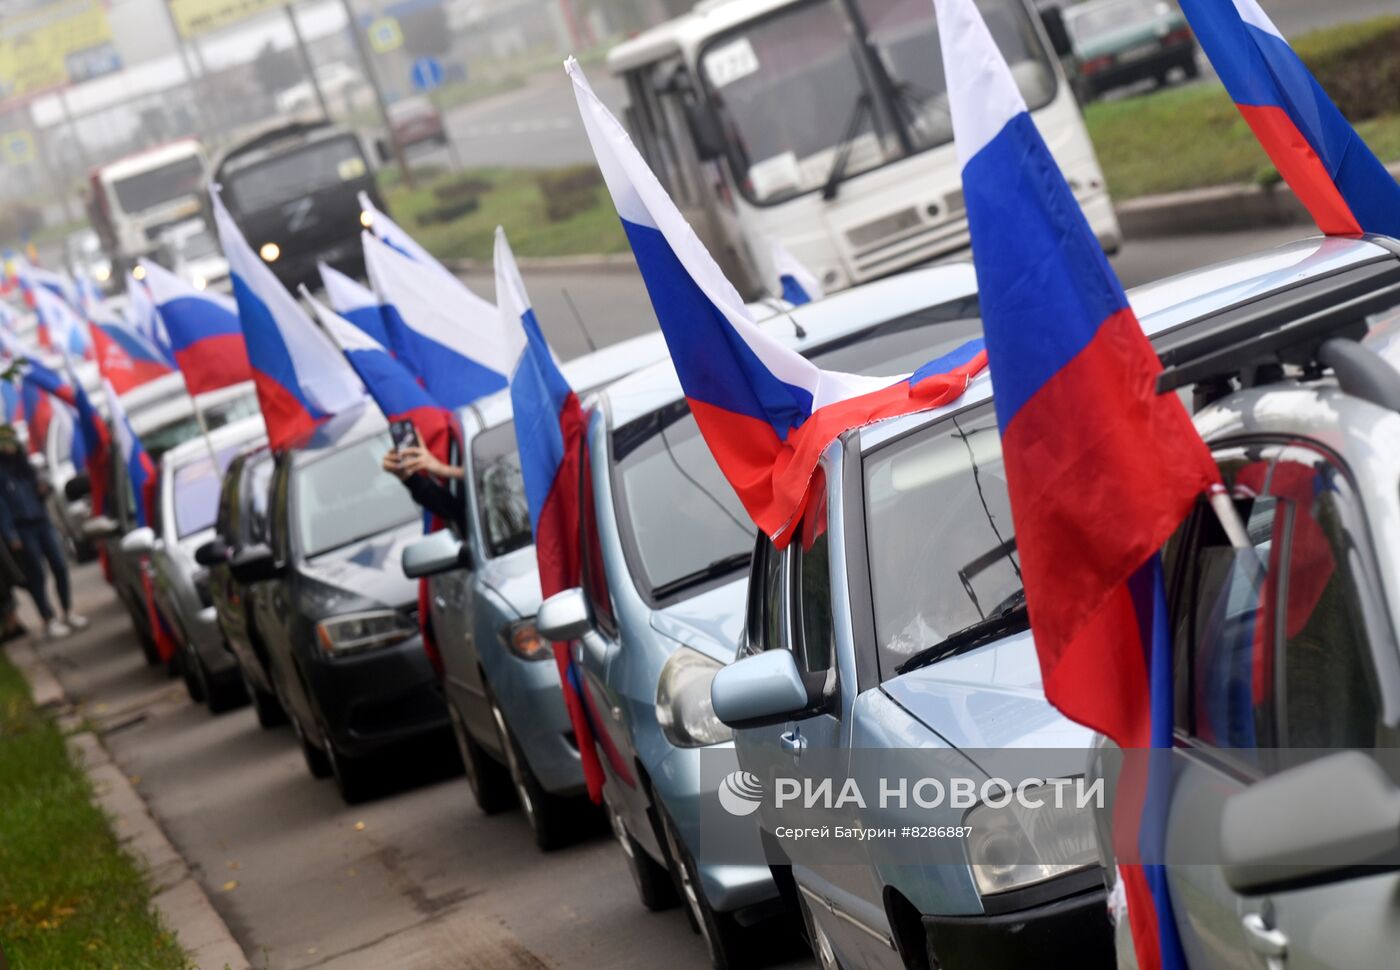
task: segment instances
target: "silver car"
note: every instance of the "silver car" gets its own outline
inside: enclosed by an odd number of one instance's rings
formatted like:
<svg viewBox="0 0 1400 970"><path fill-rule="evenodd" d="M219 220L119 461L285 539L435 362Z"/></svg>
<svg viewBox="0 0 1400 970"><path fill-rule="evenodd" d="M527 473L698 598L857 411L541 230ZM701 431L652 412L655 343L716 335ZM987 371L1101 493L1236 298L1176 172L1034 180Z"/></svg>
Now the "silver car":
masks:
<svg viewBox="0 0 1400 970"><path fill-rule="evenodd" d="M1185 342L1168 350L1168 381L1194 381L1204 405L1194 422L1213 451L1247 540L1231 543L1216 516L1201 508L1166 547L1177 688L1172 790L1165 818L1163 855L1176 924L1192 970L1392 967L1400 953L1400 749L1400 665L1396 626L1400 608L1400 244L1387 239L1327 243L1353 261L1330 275L1295 281L1288 291L1262 293L1208 344ZM1100 850L1113 868L1112 802L1100 814ZM1119 966L1136 967L1127 920L1118 921ZM1095 770L1116 778L1120 755L1108 745Z"/></svg>
<svg viewBox="0 0 1400 970"><path fill-rule="evenodd" d="M196 550L213 537L222 475L230 461L245 449L262 444L267 439L262 416L248 417L176 446L162 457L154 524L131 531L122 542L129 553L150 555L154 603L174 637L179 652L177 663L193 701L206 703L212 713L221 713L241 703L246 696L235 656L225 642L214 607L207 570L195 561Z"/></svg>

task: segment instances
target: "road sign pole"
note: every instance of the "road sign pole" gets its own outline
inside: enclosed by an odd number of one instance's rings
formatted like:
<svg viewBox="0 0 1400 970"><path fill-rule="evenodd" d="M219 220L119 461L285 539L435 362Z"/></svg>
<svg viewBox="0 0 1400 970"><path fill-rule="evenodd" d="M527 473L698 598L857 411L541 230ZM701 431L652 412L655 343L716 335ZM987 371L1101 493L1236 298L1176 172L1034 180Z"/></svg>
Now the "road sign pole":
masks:
<svg viewBox="0 0 1400 970"><path fill-rule="evenodd" d="M322 117L328 122L332 120L330 111L312 62L307 46L295 14L294 4L288 3L284 8L287 18L302 65L312 89Z"/></svg>
<svg viewBox="0 0 1400 970"><path fill-rule="evenodd" d="M412 171L408 164L402 147L394 135L387 104L379 79L367 47L367 41L359 24L350 0L340 0L347 18L347 24L364 73L371 86L388 142L405 185L411 189L416 187Z"/></svg>

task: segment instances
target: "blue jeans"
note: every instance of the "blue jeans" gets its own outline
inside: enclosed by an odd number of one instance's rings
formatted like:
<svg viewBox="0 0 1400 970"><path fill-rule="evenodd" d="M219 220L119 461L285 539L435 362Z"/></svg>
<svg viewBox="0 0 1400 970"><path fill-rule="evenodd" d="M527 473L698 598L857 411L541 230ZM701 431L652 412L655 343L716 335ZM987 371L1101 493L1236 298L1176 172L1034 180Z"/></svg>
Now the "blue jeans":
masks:
<svg viewBox="0 0 1400 970"><path fill-rule="evenodd" d="M71 609L71 594L67 563L56 530L51 522L46 519L15 524L22 548L18 557L26 578L26 586L44 622L53 619L54 614L47 595L44 562L48 563L53 574L60 602L66 615Z"/></svg>

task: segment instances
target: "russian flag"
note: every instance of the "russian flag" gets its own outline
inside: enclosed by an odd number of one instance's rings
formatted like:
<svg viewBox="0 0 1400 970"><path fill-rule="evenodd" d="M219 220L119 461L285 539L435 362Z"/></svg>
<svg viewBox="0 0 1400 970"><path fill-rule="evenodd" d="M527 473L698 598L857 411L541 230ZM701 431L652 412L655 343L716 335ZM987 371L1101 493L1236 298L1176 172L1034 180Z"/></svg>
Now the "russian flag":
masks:
<svg viewBox="0 0 1400 970"><path fill-rule="evenodd" d="M778 240L772 242L772 256L778 280L778 296L795 306L804 304L824 298L824 291L814 274L804 265Z"/></svg>
<svg viewBox="0 0 1400 970"><path fill-rule="evenodd" d="M52 395L71 407L76 405L76 398L73 385L67 379L32 356L26 354L23 358L25 365L22 376L22 383L32 384L35 388Z"/></svg>
<svg viewBox="0 0 1400 970"><path fill-rule="evenodd" d="M334 312L359 328L381 347L391 348L395 345L386 328L385 314L374 292L343 273L324 263L317 263L325 291L327 301Z"/></svg>
<svg viewBox="0 0 1400 970"><path fill-rule="evenodd" d="M109 466L111 438L107 425L82 386L68 360L67 370L69 382L74 391L76 428L75 441L75 467L84 467L88 473L91 488L89 504L94 515L105 512L105 500ZM78 440L82 442L83 459L81 463L76 458Z"/></svg>
<svg viewBox="0 0 1400 970"><path fill-rule="evenodd" d="M123 315L128 328L142 337L159 350L162 357L172 369L178 368L166 329L147 286L129 273L126 279L127 301Z"/></svg>
<svg viewBox="0 0 1400 970"><path fill-rule="evenodd" d="M567 62L587 135L635 255L688 402L706 442L755 524L782 547L805 503L808 485L824 447L846 430L886 418L938 407L960 396L987 359L980 338L904 377L872 378L825 371L759 330L742 300L654 176L620 124L592 91L576 61Z"/></svg>
<svg viewBox="0 0 1400 970"><path fill-rule="evenodd" d="M1181 0L1182 10L1233 100L1278 170L1313 217L1321 231L1330 235L1353 235L1365 232L1400 237L1400 186L1355 131L1255 0Z"/></svg>
<svg viewBox="0 0 1400 970"><path fill-rule="evenodd" d="M453 410L506 387L517 353L512 336L503 329L497 307L476 295L436 262L424 263L366 232L363 236L364 253L371 284L393 319L389 333L398 343L393 349L441 405Z"/></svg>
<svg viewBox="0 0 1400 970"><path fill-rule="evenodd" d="M369 224L368 229L376 238L404 256L424 266L429 267L455 281L456 279L447 269L409 234L384 213L376 208L366 192L362 191L357 195L362 211L369 214Z"/></svg>
<svg viewBox="0 0 1400 970"><path fill-rule="evenodd" d="M329 418L362 402L365 388L353 370L262 260L251 249L224 206L216 189L210 192L217 230L230 268L238 315L272 450L293 447Z"/></svg>
<svg viewBox="0 0 1400 970"><path fill-rule="evenodd" d="M198 289L188 282L153 262L143 259L141 265L145 271L144 281L169 338L171 351L185 380L188 393L197 395L253 379L245 337L240 325L239 308L235 302L222 294Z"/></svg>
<svg viewBox="0 0 1400 970"><path fill-rule="evenodd" d="M158 348L144 337L111 315L98 303L89 311L89 330L100 375L112 382L119 395L132 389L173 372L173 368Z"/></svg>
<svg viewBox="0 0 1400 970"><path fill-rule="evenodd" d="M412 421L425 447L434 455L445 460L450 450L453 419L451 413L436 403L410 372L379 343L363 330L315 299L303 289L302 295L312 307L320 323L340 350L388 421Z"/></svg>
<svg viewBox="0 0 1400 970"><path fill-rule="evenodd" d="M90 355L91 348L84 320L69 302L45 287L41 287L34 292L34 306L39 328L48 335L51 347L55 347L63 353L70 353L85 357Z"/></svg>
<svg viewBox="0 0 1400 970"><path fill-rule="evenodd" d="M1171 665L1158 552L1201 496L1218 483L1218 471L1177 396L1155 392L1160 364L1071 191L1042 140L974 0L935 0L936 12L967 211L1021 570L1047 698L1067 716L1108 736L1125 749L1171 746ZM1167 782L1156 772L1118 805L1132 814L1133 826L1115 829L1139 965L1144 969L1184 967L1160 855L1160 824Z"/></svg>
<svg viewBox="0 0 1400 970"><path fill-rule="evenodd" d="M581 551L578 543L580 447L585 419L578 398L559 369L540 328L503 229L496 228L494 259L496 294L503 324L519 333L518 359L510 378L510 395L522 477L533 533L542 596L546 598L581 584ZM560 679L562 693L576 736L585 779L591 800L601 805L604 776L568 642L552 644Z"/></svg>
<svg viewBox="0 0 1400 970"><path fill-rule="evenodd" d="M150 526L152 522L153 502L157 480L155 464L136 435L111 383L104 380L103 384L108 407L108 413L119 456L126 468L135 501L137 526Z"/></svg>

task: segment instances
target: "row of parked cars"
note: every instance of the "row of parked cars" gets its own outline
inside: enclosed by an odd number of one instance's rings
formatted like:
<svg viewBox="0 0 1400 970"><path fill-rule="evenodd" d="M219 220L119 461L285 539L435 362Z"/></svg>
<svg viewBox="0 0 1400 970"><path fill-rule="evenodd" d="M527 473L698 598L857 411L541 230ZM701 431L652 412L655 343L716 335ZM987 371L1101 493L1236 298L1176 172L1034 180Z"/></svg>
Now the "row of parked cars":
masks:
<svg viewBox="0 0 1400 970"><path fill-rule="evenodd" d="M1125 921L1111 922L1111 809L1067 808L1045 822L990 826L963 807L853 807L842 817L861 829L970 825L960 845L910 838L895 860L876 852L830 864L793 854L782 810L766 799L743 823L740 850L717 853L703 834L723 782L703 762L724 753L764 785L814 759L854 767L882 752L917 751L927 776L987 778L986 750L1044 750L1039 778L1114 775L1113 753L1046 703L1021 585L990 384L984 374L953 405L849 432L826 448L796 540L781 551L756 533L701 437L658 335L608 347L563 366L588 410L579 501L583 583L542 603L508 395L462 407L460 520L427 537L406 488L379 467L391 437L373 406L334 418L300 449L270 454L248 390L230 389L206 438L193 427L187 397L127 405L138 434L161 463L157 522L135 528L127 501L83 533L105 535L113 580L144 643L153 622L166 624L192 695L219 711L247 693L264 728L290 723L313 777L332 776L347 801L372 793L381 753L451 732L479 809L490 815L518 807L542 851L567 843L592 809L550 642L570 642L605 773L605 812L646 909L684 905L717 968L746 965L773 927L800 927L822 968L1108 967L1132 962ZM1191 967L1261 966L1287 952L1312 966L1387 966L1394 956L1400 792L1363 751L1396 745L1400 665L1394 623L1400 598L1400 245L1386 239L1308 240L1136 289L1129 298L1194 406L1254 547L1249 558L1225 539L1204 505L1165 551L1180 690L1175 724L1180 770L1166 842L1196 864L1168 866L1180 926ZM908 371L979 333L976 277L968 264L914 270L801 307L755 305L764 330L826 368L872 375ZM1257 754L1267 747L1317 748L1319 757L1291 767ZM143 580L153 589L156 614L141 611ZM113 494L130 496L117 468ZM1368 811L1332 811L1359 800Z"/></svg>

